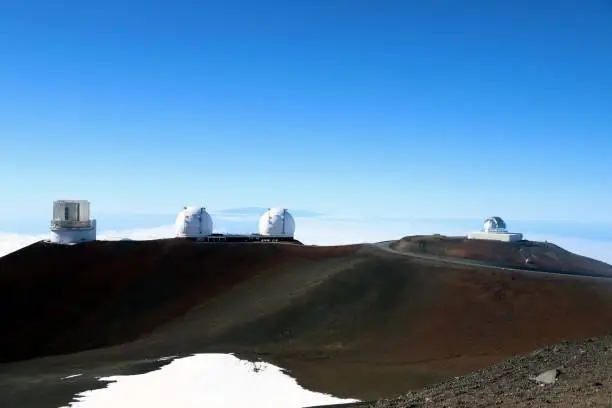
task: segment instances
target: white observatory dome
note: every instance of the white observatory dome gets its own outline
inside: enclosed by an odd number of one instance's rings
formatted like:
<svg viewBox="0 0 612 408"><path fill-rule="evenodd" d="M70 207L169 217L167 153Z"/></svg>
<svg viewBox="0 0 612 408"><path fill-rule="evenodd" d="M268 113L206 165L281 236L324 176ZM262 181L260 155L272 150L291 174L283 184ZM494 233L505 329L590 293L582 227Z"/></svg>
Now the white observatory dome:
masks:
<svg viewBox="0 0 612 408"><path fill-rule="evenodd" d="M193 238L204 237L212 234L213 228L213 222L211 216L209 215L204 207L184 207L183 211L180 211L176 219L175 225L176 227L176 237L182 237Z"/></svg>
<svg viewBox="0 0 612 408"><path fill-rule="evenodd" d="M295 222L293 217L285 208L270 208L262 215L259 221L259 233L263 236L286 237L293 237L295 232Z"/></svg>
<svg viewBox="0 0 612 408"><path fill-rule="evenodd" d="M502 218L497 216L487 218L484 223L484 231L487 232L507 232L507 228L506 224Z"/></svg>

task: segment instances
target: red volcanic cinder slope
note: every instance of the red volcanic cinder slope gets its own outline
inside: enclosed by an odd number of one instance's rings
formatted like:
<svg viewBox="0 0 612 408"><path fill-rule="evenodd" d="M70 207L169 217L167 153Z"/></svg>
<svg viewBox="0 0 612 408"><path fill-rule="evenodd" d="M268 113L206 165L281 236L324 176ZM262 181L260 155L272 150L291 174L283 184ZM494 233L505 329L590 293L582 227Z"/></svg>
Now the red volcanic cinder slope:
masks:
<svg viewBox="0 0 612 408"><path fill-rule="evenodd" d="M392 253L373 246L363 246L346 265L299 297L265 314L252 314L263 296L279 296L264 288L260 296L238 298L242 307L249 312L249 318L227 327L211 338L211 351L226 352L262 353L295 374L302 384L341 396L365 399L402 392L450 376L462 374L501 361L510 356L563 340L581 339L612 332L612 279L523 271L509 271L474 265L462 265L415 258L408 255ZM208 327L216 321L233 320L233 313L228 313L227 304L234 298L229 291L225 302L211 302L205 312L194 313L180 327L181 333L194 332L197 327ZM166 339L179 330L178 325L175 331L165 330ZM369 391L379 382L385 383L376 386L379 391ZM318 270L322 262L314 265ZM327 373L331 368L336 374Z"/></svg>
<svg viewBox="0 0 612 408"><path fill-rule="evenodd" d="M354 252L357 247L315 247L287 244L259 244L255 243L201 244L184 240L169 239L149 241L100 241L71 246L37 243L0 259L0 362L12 361L41 356L66 353L124 343L145 334L196 306L240 283L262 274L277 274L284 266L304 264L317 260L339 257Z"/></svg>
<svg viewBox="0 0 612 408"><path fill-rule="evenodd" d="M220 341L224 344L254 346L271 343L271 350L284 343L303 350L341 343L344 351L355 350L362 358L369 354L388 361L416 362L472 355L492 354L501 356L527 350L549 342L612 332L612 279L606 279L519 271L515 272L413 259L409 256L387 254L372 248L361 250L353 263L287 306L263 317L242 324L222 334ZM250 306L245 298L245 308Z"/></svg>
<svg viewBox="0 0 612 408"><path fill-rule="evenodd" d="M612 279L493 269L477 265L462 265L419 258L369 245L314 247L289 244L202 244L181 240L94 242L72 246L61 246L39 243L0 259L0 363L116 345L120 347L88 353L90 361L97 362L103 354L125 359L199 352L255 353L282 360L279 365L296 371L295 360L316 362L298 376L304 381L334 394L366 398L376 396L363 394L358 384L372 383L378 377L396 380L385 392L402 392L408 387L419 386L445 376L460 374L561 339L577 339L612 332ZM335 390L316 382L325 377L318 368L322 360L345 373L346 381ZM353 381L355 362L367 365L366 374ZM566 263L571 264L580 258L568 252Z"/></svg>

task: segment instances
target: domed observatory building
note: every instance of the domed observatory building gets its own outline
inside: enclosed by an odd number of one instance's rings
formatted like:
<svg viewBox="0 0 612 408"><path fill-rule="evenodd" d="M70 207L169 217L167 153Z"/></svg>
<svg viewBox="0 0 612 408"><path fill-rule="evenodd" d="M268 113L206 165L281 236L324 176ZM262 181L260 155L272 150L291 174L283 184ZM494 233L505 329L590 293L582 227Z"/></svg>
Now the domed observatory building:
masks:
<svg viewBox="0 0 612 408"><path fill-rule="evenodd" d="M523 233L509 233L505 222L501 217L493 216L485 220L483 230L478 232L474 232L468 235L469 240L470 239L493 240L507 242L513 242L523 240Z"/></svg>
<svg viewBox="0 0 612 408"><path fill-rule="evenodd" d="M270 208L260 217L259 224L259 234L263 237L268 237L276 239L284 239L289 240L293 239L295 232L295 222L293 217L285 208Z"/></svg>
<svg viewBox="0 0 612 408"><path fill-rule="evenodd" d="M176 237L183 238L188 238L199 239L207 237L211 235L213 231L213 222L211 217L207 212L205 207L184 207L177 216L175 224L176 230Z"/></svg>
<svg viewBox="0 0 612 408"><path fill-rule="evenodd" d="M96 220L90 218L90 202L85 200L58 200L53 202L53 217L50 228L50 242L61 244L73 244L92 241L96 241Z"/></svg>

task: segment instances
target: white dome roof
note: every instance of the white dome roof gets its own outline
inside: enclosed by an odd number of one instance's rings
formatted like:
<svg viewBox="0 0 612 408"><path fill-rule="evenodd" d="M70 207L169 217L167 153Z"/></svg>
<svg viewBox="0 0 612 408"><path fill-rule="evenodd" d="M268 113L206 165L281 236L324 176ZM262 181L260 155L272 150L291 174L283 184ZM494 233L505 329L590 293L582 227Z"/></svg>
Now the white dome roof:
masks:
<svg viewBox="0 0 612 408"><path fill-rule="evenodd" d="M290 237L293 237L295 232L295 222L293 217L285 208L270 208L262 215L259 221L259 233L263 236Z"/></svg>
<svg viewBox="0 0 612 408"><path fill-rule="evenodd" d="M507 227L505 222L502 218L497 216L493 216L486 219L484 223L484 231L487 232L507 232Z"/></svg>
<svg viewBox="0 0 612 408"><path fill-rule="evenodd" d="M210 235L213 231L213 222L211 216L206 211L205 207L185 207L177 216L175 224L177 237L185 237L196 238Z"/></svg>

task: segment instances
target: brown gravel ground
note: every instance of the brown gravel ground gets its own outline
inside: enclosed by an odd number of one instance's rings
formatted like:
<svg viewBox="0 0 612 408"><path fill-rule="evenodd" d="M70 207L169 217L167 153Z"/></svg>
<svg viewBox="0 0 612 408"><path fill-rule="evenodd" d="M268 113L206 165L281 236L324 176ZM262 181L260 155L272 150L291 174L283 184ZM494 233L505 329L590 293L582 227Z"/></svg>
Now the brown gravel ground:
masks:
<svg viewBox="0 0 612 408"><path fill-rule="evenodd" d="M502 363L464 376L458 377L391 399L384 399L371 403L358 405L373 408L460 407L547 407L612 407L612 336L592 338L582 342L564 342L551 346L545 347L521 356L509 359ZM547 370L559 369L557 381L551 384L543 384L533 379Z"/></svg>

